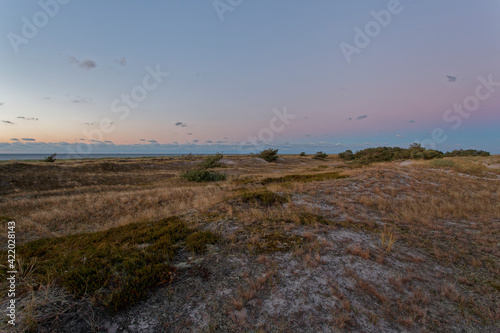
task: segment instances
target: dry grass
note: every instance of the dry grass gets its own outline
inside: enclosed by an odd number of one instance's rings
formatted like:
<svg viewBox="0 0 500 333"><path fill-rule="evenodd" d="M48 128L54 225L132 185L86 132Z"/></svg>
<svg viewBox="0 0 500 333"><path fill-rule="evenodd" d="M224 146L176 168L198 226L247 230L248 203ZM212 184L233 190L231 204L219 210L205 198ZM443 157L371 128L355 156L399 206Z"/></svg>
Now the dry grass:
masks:
<svg viewBox="0 0 500 333"><path fill-rule="evenodd" d="M217 274L227 293L214 295L213 288L202 289L198 301L220 314L216 327L220 330L298 331L302 326L313 331L328 324L334 330L382 331L387 330L474 330L492 332L499 321L498 298L500 291L500 222L498 158L454 158L401 165L397 163L380 163L361 168L348 167L331 155L324 161L295 157L282 157L272 164L255 158L230 156L220 161L229 180L213 184L196 184L180 179L179 174L202 161L198 157L91 161L59 161L48 167L37 162L0 164L0 183L6 184L0 193L0 220L16 220L18 242L22 244L38 239L101 231L138 222L157 221L175 215L181 216L188 227L219 233L224 239L215 252L196 254L213 264L231 257L230 264L206 275ZM88 303L78 303L62 290L55 277L40 282L34 279L38 262L27 258L19 264L20 282L25 310L20 315L29 327L40 327L54 319L47 315L47 309L62 316L82 308L89 326L97 325L99 318ZM295 297L308 297L307 292L315 292L313 299L329 306L301 305L276 313L281 304L294 305ZM190 318L184 317L173 324L178 330L187 329ZM238 265L250 274L223 279L237 270ZM187 302L193 290L187 289L175 302ZM212 300L220 296L223 306L210 308ZM322 280L332 281L331 293L326 292ZM193 283L193 278L175 283Z"/></svg>

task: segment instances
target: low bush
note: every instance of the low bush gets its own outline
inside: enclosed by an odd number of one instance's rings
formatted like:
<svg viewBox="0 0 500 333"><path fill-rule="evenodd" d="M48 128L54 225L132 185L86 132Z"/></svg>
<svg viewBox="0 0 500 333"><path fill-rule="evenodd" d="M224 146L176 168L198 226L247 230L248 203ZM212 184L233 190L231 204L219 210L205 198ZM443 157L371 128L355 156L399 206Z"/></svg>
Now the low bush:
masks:
<svg viewBox="0 0 500 333"><path fill-rule="evenodd" d="M338 157L345 161L354 161L359 163L366 164L377 162L387 162L396 160L411 159L423 159L427 160L444 157L444 155L441 151L423 148L418 144L412 144L408 149L397 147L387 147L369 148L358 151L354 154L350 149L338 154Z"/></svg>
<svg viewBox="0 0 500 333"><path fill-rule="evenodd" d="M265 150L264 150L257 154L257 157L261 158L267 161L268 162L272 162L276 161L278 157L277 153L279 149L274 149L270 148Z"/></svg>
<svg viewBox="0 0 500 333"><path fill-rule="evenodd" d="M304 152L302 152L298 155L301 156L306 156L306 153Z"/></svg>
<svg viewBox="0 0 500 333"><path fill-rule="evenodd" d="M19 247L19 255L24 258L36 259L37 267L34 276L35 280L45 284L47 277L55 277L60 284L77 297L88 296L97 303L114 312L131 305L145 297L150 289L174 281L176 268L171 265L171 261L184 242L189 250L199 252L204 250L204 245L216 242L219 238L215 234L197 231L186 226L180 218L172 217L155 222L136 223L99 232L38 240Z"/></svg>
<svg viewBox="0 0 500 333"><path fill-rule="evenodd" d="M460 149L458 150L454 150L450 152L445 153L444 157L453 157L472 156L477 156L486 157L490 156L490 153L482 150L476 150L472 149L466 150Z"/></svg>
<svg viewBox="0 0 500 333"><path fill-rule="evenodd" d="M220 172L211 171L204 169L194 169L185 172L181 174L181 177L189 181L202 182L218 181L222 181L226 179L227 178L226 174L218 173Z"/></svg>
<svg viewBox="0 0 500 333"><path fill-rule="evenodd" d="M220 167L222 166L220 162L219 161L223 158L223 154L218 153L215 155L206 157L206 159L204 160L199 164L200 168L205 169L215 168Z"/></svg>
<svg viewBox="0 0 500 333"><path fill-rule="evenodd" d="M199 231L189 235L186 239L186 248L191 251L197 253L204 253L207 244L215 244L220 241L220 237L212 232L208 231Z"/></svg>
<svg viewBox="0 0 500 333"><path fill-rule="evenodd" d="M312 157L315 159L321 160L325 160L328 155L325 153L321 151L319 152L318 152Z"/></svg>
<svg viewBox="0 0 500 333"><path fill-rule="evenodd" d="M55 153L49 156L44 159L44 162L47 162L52 163L56 161L56 158L55 158L57 154Z"/></svg>

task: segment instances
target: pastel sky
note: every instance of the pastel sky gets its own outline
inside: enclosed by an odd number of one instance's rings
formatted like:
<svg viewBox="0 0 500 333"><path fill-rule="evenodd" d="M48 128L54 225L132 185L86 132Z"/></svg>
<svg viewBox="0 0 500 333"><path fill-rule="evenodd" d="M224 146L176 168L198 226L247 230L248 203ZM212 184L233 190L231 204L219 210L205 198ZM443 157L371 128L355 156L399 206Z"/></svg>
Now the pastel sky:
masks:
<svg viewBox="0 0 500 333"><path fill-rule="evenodd" d="M325 151L329 153L379 146L406 146L417 141L444 151L459 148L477 148L500 154L500 1L441 0L417 0L351 1L311 0L123 1L81 1L57 0L23 1L0 0L0 152L51 153L79 152L198 153L221 151L246 153L270 146L289 153Z"/></svg>

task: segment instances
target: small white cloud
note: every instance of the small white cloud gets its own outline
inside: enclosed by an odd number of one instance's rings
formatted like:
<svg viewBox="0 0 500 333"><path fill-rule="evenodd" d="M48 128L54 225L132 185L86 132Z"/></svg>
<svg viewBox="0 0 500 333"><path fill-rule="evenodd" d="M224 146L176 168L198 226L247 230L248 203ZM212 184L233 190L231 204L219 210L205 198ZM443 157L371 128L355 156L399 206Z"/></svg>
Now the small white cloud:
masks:
<svg viewBox="0 0 500 333"><path fill-rule="evenodd" d="M127 62L126 58L123 57L115 59L115 63L119 64L120 65L123 67L125 67L127 63Z"/></svg>

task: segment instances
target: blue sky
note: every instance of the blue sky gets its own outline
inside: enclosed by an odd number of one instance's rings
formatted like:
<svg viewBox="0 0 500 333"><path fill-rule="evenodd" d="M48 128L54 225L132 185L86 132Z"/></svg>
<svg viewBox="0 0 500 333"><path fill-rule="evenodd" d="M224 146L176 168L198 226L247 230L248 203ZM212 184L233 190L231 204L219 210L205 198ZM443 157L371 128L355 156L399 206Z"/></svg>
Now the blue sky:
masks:
<svg viewBox="0 0 500 333"><path fill-rule="evenodd" d="M271 146L290 153L323 150L331 153L378 145L403 146L418 141L442 150L458 148L478 148L500 153L498 129L500 98L500 30L500 2L442 1L287 1L133 1L0 1L0 152L156 152L161 153L194 152L248 152ZM468 102L472 110L459 112L453 107ZM159 82L150 75L154 71L162 73ZM27 28L31 24L38 30L35 34ZM123 101L123 96L132 98L130 105ZM346 47L357 51L346 56ZM481 99L475 97L479 88Z"/></svg>

